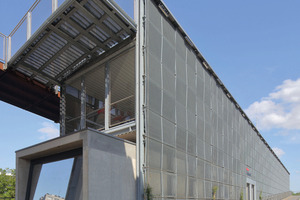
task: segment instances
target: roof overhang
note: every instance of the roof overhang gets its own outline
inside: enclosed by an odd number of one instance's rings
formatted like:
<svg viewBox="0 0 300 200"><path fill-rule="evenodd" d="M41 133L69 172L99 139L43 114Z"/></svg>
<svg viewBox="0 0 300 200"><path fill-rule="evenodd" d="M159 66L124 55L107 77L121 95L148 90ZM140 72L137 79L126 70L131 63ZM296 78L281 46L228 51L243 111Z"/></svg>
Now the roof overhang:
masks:
<svg viewBox="0 0 300 200"><path fill-rule="evenodd" d="M41 116L57 122L59 121L59 98L54 92L54 91L49 88L47 88L38 82L30 79L22 74L18 72L9 70L4 71L0 70L0 100L18 107Z"/></svg>
<svg viewBox="0 0 300 200"><path fill-rule="evenodd" d="M8 69L15 70L47 86L59 85L69 77L76 71L81 68L87 63L107 54L107 52L112 52L124 43L129 43L135 36L136 30L136 26L131 18L123 11L111 0L66 0L44 23L35 33L17 52L10 60L8 64Z"/></svg>

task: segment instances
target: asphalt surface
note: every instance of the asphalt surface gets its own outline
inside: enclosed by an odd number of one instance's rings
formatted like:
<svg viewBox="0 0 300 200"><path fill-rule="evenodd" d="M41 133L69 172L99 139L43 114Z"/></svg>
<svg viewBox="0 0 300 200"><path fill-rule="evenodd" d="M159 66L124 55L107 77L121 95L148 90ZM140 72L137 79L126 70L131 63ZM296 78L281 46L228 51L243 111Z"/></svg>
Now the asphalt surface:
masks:
<svg viewBox="0 0 300 200"><path fill-rule="evenodd" d="M300 200L300 196L291 196L289 197L282 200Z"/></svg>

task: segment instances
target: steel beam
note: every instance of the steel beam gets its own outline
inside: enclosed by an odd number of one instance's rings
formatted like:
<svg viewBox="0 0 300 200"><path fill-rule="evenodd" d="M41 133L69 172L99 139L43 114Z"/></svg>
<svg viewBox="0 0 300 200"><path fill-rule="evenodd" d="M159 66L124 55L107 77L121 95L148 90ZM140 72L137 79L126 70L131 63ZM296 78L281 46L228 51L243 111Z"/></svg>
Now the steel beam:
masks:
<svg viewBox="0 0 300 200"><path fill-rule="evenodd" d="M126 123L110 128L109 130L104 130L101 132L105 133L110 134L117 136L115 135L120 135L128 132L135 131L136 129L135 124L136 126L135 121L131 121Z"/></svg>
<svg viewBox="0 0 300 200"><path fill-rule="evenodd" d="M95 38L85 30L79 25L72 21L73 20L68 20L67 22L73 27L77 29L79 31L80 31L81 34L86 37L97 45L96 47L93 48L97 48L97 46L103 49L104 49L106 52L109 48L106 46L101 42Z"/></svg>
<svg viewBox="0 0 300 200"><path fill-rule="evenodd" d="M114 32L105 25L102 24L102 22L109 17L107 13L105 13L105 14L101 16L100 20L98 20L88 11L80 4L76 1L75 3L75 7L76 7L84 13L93 23L97 25L101 24L101 29L107 33L111 38L120 43L123 40L119 37L116 37Z"/></svg>
<svg viewBox="0 0 300 200"><path fill-rule="evenodd" d="M128 33L132 32L129 27L127 27L115 14L114 16L115 11L113 11L115 10L111 11L105 6L100 2L102 1L93 1L106 13L108 13L109 17L110 17L123 29ZM134 26L133 28L135 28Z"/></svg>
<svg viewBox="0 0 300 200"><path fill-rule="evenodd" d="M48 81L57 85L59 85L59 83L55 80L52 79L54 78L45 73L37 71L35 68L28 64L24 62L20 62L19 64L19 68L21 66L23 66L24 69L30 72L35 76L38 75L42 77ZM34 78L33 76L30 78Z"/></svg>
<svg viewBox="0 0 300 200"><path fill-rule="evenodd" d="M63 32L55 26L50 26L49 28L58 35L64 39L69 43L70 43L82 51L87 54L89 54L90 50L86 48L80 44L71 37L65 33Z"/></svg>

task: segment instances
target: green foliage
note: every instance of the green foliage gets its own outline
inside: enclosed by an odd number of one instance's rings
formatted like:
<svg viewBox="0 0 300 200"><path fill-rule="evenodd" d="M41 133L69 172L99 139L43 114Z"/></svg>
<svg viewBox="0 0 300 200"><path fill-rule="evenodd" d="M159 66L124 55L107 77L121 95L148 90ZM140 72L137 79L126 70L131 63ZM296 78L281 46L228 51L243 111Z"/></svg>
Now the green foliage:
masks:
<svg viewBox="0 0 300 200"><path fill-rule="evenodd" d="M292 195L296 196L300 196L300 192L296 193L293 192Z"/></svg>
<svg viewBox="0 0 300 200"><path fill-rule="evenodd" d="M1 169L0 167L0 197L5 197L14 198L15 196L15 185L16 177L15 170L13 169Z"/></svg>
<svg viewBox="0 0 300 200"><path fill-rule="evenodd" d="M240 200L243 200L244 199L243 190L242 188L240 195Z"/></svg>
<svg viewBox="0 0 300 200"><path fill-rule="evenodd" d="M213 199L216 199L216 195L218 188L217 186L213 186L212 191Z"/></svg>
<svg viewBox="0 0 300 200"><path fill-rule="evenodd" d="M262 191L260 191L259 198L259 200L262 200Z"/></svg>
<svg viewBox="0 0 300 200"><path fill-rule="evenodd" d="M153 198L152 189L148 184L146 188L145 187L145 192L144 192L145 194L145 198L143 199L148 200L152 200Z"/></svg>

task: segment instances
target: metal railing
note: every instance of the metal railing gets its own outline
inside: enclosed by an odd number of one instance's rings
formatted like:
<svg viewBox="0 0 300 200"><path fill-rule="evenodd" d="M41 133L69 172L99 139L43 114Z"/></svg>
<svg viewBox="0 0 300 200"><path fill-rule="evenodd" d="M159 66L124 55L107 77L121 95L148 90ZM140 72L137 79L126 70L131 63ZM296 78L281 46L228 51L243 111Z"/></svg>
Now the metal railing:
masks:
<svg viewBox="0 0 300 200"><path fill-rule="evenodd" d="M7 63L7 40L8 36L5 35L0 32L0 43L1 47L2 47L0 51L1 51L0 57L0 61L1 67L4 63L4 68L6 68L5 64Z"/></svg>
<svg viewBox="0 0 300 200"><path fill-rule="evenodd" d="M58 7L64 0L51 0L53 1L45 0L36 0L12 31L10 33L8 36L0 32L0 46L2 46L0 53L1 53L0 58L0 62L3 63L5 69L7 68L7 64L10 59L31 36L45 21Z"/></svg>

